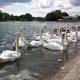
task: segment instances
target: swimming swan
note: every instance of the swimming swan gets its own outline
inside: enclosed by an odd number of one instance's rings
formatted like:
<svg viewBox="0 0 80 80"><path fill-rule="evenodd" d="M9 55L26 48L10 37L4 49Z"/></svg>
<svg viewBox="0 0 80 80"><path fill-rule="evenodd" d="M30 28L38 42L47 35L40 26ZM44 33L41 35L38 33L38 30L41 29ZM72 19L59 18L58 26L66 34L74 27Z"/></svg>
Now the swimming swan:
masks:
<svg viewBox="0 0 80 80"><path fill-rule="evenodd" d="M54 50L64 50L65 48L64 49L64 44L63 39L64 35L62 33L62 45L55 42L56 41L52 42L48 42L48 43L43 41L42 39L43 47Z"/></svg>
<svg viewBox="0 0 80 80"><path fill-rule="evenodd" d="M30 42L30 47L38 47L42 45L41 41L38 41L34 40Z"/></svg>
<svg viewBox="0 0 80 80"><path fill-rule="evenodd" d="M1 62L14 61L15 60L21 56L21 53L19 51L19 40L20 34L21 33L17 32L16 37L16 51L7 50L3 51L0 55L0 62Z"/></svg>
<svg viewBox="0 0 80 80"><path fill-rule="evenodd" d="M24 34L25 34L24 30L25 32L25 28L21 28L20 32L21 36L19 38L19 47L23 47L27 45L28 43L27 39L26 41Z"/></svg>

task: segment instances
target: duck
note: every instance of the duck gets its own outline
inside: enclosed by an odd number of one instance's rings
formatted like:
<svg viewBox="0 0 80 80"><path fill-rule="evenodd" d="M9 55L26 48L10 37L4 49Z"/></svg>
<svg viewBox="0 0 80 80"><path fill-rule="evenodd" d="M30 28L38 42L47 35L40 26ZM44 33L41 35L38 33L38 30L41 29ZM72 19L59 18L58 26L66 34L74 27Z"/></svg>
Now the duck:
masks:
<svg viewBox="0 0 80 80"><path fill-rule="evenodd" d="M19 51L19 42L20 32L17 32L16 37L16 50L15 51L9 50L5 50L1 52L3 53L0 53L0 61L1 63L11 61L13 61L19 58L20 58L21 54Z"/></svg>

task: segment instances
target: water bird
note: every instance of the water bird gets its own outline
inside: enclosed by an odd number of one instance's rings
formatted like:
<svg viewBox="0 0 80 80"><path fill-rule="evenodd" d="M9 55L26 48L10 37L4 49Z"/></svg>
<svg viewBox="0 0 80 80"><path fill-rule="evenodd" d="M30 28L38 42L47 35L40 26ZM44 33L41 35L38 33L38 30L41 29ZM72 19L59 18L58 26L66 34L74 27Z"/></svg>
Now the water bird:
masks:
<svg viewBox="0 0 80 80"><path fill-rule="evenodd" d="M21 56L21 53L19 51L19 42L20 32L17 32L16 37L16 50L15 51L9 50L4 50L0 55L0 61L1 63L11 61L13 61L17 59Z"/></svg>
<svg viewBox="0 0 80 80"><path fill-rule="evenodd" d="M20 31L21 36L19 38L19 47L23 48L21 47L27 46L28 42L25 38L24 34L25 36L25 28L23 26Z"/></svg>
<svg viewBox="0 0 80 80"><path fill-rule="evenodd" d="M20 32L19 43L19 48L23 48L23 47L27 46L28 42L25 38L24 34L25 36L24 30L25 32L25 28L22 27L19 32ZM11 48L15 49L15 47L16 41L14 41L11 47Z"/></svg>
<svg viewBox="0 0 80 80"><path fill-rule="evenodd" d="M72 31L71 29L70 31L67 36L68 36L68 41L71 42L77 42L79 37L78 33L79 35L77 28L78 27L74 28L76 27L72 27Z"/></svg>
<svg viewBox="0 0 80 80"><path fill-rule="evenodd" d="M55 50L64 50L65 48L64 47L64 43L63 38L64 40L64 34L62 34L62 45L57 43L55 42L57 41L51 42L46 42L42 40L43 46L45 48Z"/></svg>
<svg viewBox="0 0 80 80"><path fill-rule="evenodd" d="M40 47L42 45L41 41L34 40L30 42L29 47Z"/></svg>

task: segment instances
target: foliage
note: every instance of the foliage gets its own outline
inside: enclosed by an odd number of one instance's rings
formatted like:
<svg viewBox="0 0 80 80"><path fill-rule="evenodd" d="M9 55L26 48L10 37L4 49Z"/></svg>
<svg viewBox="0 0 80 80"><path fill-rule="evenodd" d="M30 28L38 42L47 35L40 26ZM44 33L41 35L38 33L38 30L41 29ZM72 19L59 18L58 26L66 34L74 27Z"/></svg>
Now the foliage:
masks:
<svg viewBox="0 0 80 80"><path fill-rule="evenodd" d="M80 21L80 16L78 16L78 20Z"/></svg>
<svg viewBox="0 0 80 80"><path fill-rule="evenodd" d="M45 20L48 21L58 21L58 19L62 19L63 16L70 16L65 12L60 11L62 10L56 10L54 11L49 13L45 16Z"/></svg>
<svg viewBox="0 0 80 80"><path fill-rule="evenodd" d="M19 17L19 20L24 21L32 21L33 19L32 15L28 13L24 15L20 15Z"/></svg>
<svg viewBox="0 0 80 80"><path fill-rule="evenodd" d="M44 21L44 18L42 17L33 17L33 20L38 21Z"/></svg>
<svg viewBox="0 0 80 80"><path fill-rule="evenodd" d="M32 15L28 13L27 13L23 15L17 16L12 15L14 14L11 15L7 13L2 13L4 12L0 11L0 21L10 21L8 20L17 21L30 21L34 20L39 21L45 21L43 20L48 21L57 21L58 19L62 19L63 16L70 16L65 12L60 11L62 10L56 10L54 11L49 13L44 17L46 18L40 17L32 17Z"/></svg>
<svg viewBox="0 0 80 80"><path fill-rule="evenodd" d="M32 21L33 19L32 15L28 13L24 15L16 16L12 15L14 14L11 15L7 13L2 13L4 12L0 11L0 21L6 21L10 20L15 21L20 21L18 20L22 21L26 20L24 21Z"/></svg>

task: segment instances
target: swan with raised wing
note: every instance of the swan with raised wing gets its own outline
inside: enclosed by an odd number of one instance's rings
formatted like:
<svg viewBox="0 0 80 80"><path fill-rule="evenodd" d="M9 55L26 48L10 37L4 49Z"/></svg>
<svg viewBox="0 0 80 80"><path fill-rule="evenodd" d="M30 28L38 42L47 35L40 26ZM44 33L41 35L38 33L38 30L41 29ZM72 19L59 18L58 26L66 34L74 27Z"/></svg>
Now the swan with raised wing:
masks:
<svg viewBox="0 0 80 80"><path fill-rule="evenodd" d="M0 62L2 62L13 61L17 59L21 56L21 53L19 51L19 42L20 32L17 32L16 37L16 50L14 51L10 50L6 50L1 53L0 56Z"/></svg>

